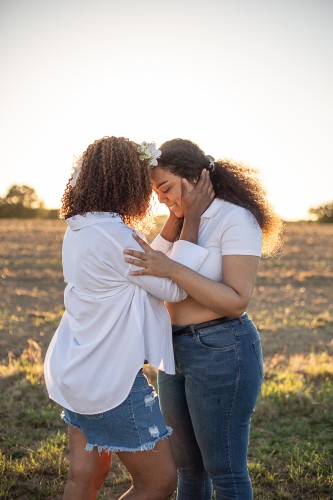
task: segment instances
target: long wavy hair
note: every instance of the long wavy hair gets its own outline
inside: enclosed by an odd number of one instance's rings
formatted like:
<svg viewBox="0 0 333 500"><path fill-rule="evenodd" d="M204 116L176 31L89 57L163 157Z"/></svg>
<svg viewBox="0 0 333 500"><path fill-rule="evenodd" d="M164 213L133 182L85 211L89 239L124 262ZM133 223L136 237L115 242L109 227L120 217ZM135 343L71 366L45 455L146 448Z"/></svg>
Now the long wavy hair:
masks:
<svg viewBox="0 0 333 500"><path fill-rule="evenodd" d="M152 223L153 217L150 201L152 190L148 164L140 159L137 150L138 145L126 138L104 137L95 141L87 147L82 156L82 167L74 188L71 183L72 177L68 181L62 199L62 205L58 216L63 220L76 215L84 215L88 212L109 212L118 213L126 224L144 231L148 232Z"/></svg>
<svg viewBox="0 0 333 500"><path fill-rule="evenodd" d="M158 160L158 166L192 182L196 182L204 168L210 169L210 176L214 189L216 197L242 207L250 211L256 219L263 232L263 255L278 255L282 245L283 223L270 204L267 199L265 190L259 180L257 170L243 163L233 161L229 159L220 159L215 162L214 170L210 166L210 160L198 145L189 140L179 139L173 139L162 144L159 148L163 153Z"/></svg>

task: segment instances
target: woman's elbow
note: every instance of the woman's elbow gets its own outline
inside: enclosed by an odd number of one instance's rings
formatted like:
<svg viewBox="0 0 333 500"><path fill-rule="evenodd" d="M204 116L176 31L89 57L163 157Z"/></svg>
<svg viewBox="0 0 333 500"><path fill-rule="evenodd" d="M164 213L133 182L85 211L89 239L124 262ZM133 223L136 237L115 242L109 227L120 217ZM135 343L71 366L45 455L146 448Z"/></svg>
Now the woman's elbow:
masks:
<svg viewBox="0 0 333 500"><path fill-rule="evenodd" d="M249 299L244 297L240 297L239 301L235 304L233 309L232 312L231 317L239 318L243 314L246 312L249 302Z"/></svg>
<svg viewBox="0 0 333 500"><path fill-rule="evenodd" d="M224 304L220 305L211 309L218 314L222 317L239 318L246 311L248 303L248 301L241 301L238 303L232 304L231 303L229 307Z"/></svg>
<svg viewBox="0 0 333 500"><path fill-rule="evenodd" d="M233 312L232 310L232 314L230 314L230 317L233 317L238 318L243 315L246 310L246 308L245 306L243 307L236 308Z"/></svg>

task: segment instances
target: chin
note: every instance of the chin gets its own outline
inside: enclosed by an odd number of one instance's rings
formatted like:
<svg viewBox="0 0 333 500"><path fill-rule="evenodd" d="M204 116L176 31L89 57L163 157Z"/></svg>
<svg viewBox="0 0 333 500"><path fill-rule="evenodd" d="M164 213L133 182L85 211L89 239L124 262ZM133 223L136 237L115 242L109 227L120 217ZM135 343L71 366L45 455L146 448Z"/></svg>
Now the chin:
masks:
<svg viewBox="0 0 333 500"><path fill-rule="evenodd" d="M184 217L184 213L181 211L175 211L174 214L176 217L180 219Z"/></svg>

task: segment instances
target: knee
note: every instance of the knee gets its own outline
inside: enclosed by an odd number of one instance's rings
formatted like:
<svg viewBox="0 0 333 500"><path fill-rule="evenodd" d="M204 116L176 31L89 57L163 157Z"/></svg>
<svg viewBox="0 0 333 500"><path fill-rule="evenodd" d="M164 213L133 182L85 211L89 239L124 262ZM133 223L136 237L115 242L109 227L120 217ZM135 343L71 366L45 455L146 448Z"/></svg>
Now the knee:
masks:
<svg viewBox="0 0 333 500"><path fill-rule="evenodd" d="M92 488L97 490L101 487L105 480L109 472L109 466L107 462L98 463L98 467L92 464L87 463L78 461L70 464L68 479L74 484L81 487L87 488L88 490Z"/></svg>
<svg viewBox="0 0 333 500"><path fill-rule="evenodd" d="M163 490L163 498L166 498L170 496L176 490L177 486L177 473L175 469L164 481L162 486ZM162 493L161 492L161 496L160 499L162 497Z"/></svg>
<svg viewBox="0 0 333 500"><path fill-rule="evenodd" d="M147 484L147 490L150 493L146 496L151 500L157 500L169 498L177 488L177 474L175 469L173 472L167 475L162 478L160 477L158 481L152 483L148 486Z"/></svg>
<svg viewBox="0 0 333 500"><path fill-rule="evenodd" d="M177 487L177 475L176 471L169 474L164 476L163 478L159 477L158 480L152 479L149 483L141 484L137 482L133 484L133 489L142 494L144 498L151 500L156 500L167 499L173 494Z"/></svg>

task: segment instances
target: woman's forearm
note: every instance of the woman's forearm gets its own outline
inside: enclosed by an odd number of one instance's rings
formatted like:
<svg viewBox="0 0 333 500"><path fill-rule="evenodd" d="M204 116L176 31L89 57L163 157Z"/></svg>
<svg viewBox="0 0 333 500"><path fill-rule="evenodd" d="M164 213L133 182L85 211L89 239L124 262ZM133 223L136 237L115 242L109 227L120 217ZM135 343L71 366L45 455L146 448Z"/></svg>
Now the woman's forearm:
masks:
<svg viewBox="0 0 333 500"><path fill-rule="evenodd" d="M244 312L251 298L255 284L260 258L252 255L227 255L222 257L223 283L212 280L192 270L187 266L169 258L160 251L155 251L137 235L133 233L133 236L145 252L140 252L129 249L125 249L126 262L142 268L132 272L133 275L148 275L166 277L173 281L196 301L210 310L222 316L238 317Z"/></svg>
<svg viewBox="0 0 333 500"><path fill-rule="evenodd" d="M195 215L193 216L188 216L184 218L184 222L183 225L180 235L179 239L181 240L185 240L195 244L199 243L198 242L198 237L200 222L200 215Z"/></svg>
<svg viewBox="0 0 333 500"><path fill-rule="evenodd" d="M246 309L248 302L247 298L239 294L236 290L229 286L215 281L205 277L180 264L173 262L170 266L168 272L168 277L173 281L177 283L179 287L186 291L191 297L199 303L218 314L222 316L239 317Z"/></svg>
<svg viewBox="0 0 333 500"><path fill-rule="evenodd" d="M181 232L182 227L183 223L183 219L180 219L170 214L170 215L162 229L160 233L161 236L166 240L170 242L173 242L177 240Z"/></svg>

